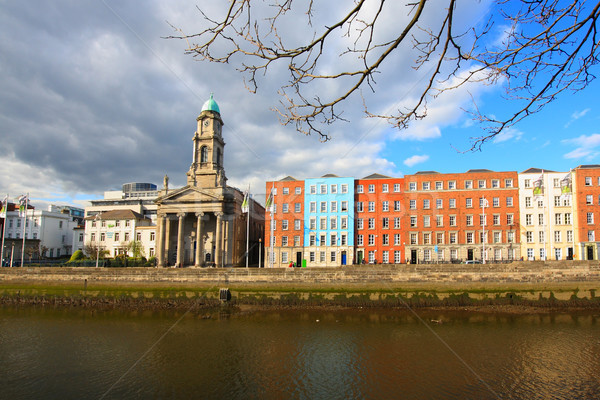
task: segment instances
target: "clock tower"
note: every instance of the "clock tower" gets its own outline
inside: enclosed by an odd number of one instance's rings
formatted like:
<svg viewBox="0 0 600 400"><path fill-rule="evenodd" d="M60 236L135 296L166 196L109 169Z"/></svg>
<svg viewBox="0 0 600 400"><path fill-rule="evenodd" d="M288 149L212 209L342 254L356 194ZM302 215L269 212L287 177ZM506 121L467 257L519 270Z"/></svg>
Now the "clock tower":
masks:
<svg viewBox="0 0 600 400"><path fill-rule="evenodd" d="M204 103L200 114L197 119L197 129L193 138L193 160L187 175L187 183L189 186L206 188L222 188L226 187L226 181L223 158L225 142L222 137L222 130L223 122L221 118L219 108L211 93L210 99Z"/></svg>

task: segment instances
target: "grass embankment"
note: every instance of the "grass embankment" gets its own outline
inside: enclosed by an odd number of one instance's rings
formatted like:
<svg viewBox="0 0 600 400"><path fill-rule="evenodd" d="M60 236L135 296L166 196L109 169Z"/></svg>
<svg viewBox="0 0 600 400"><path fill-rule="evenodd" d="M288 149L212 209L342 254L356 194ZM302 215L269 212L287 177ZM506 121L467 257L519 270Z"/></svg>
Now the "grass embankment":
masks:
<svg viewBox="0 0 600 400"><path fill-rule="evenodd" d="M227 286L231 294L229 304L265 307L372 307L395 308L399 307L436 308L472 307L479 309L483 307L524 307L542 309L600 309L600 297L596 297L596 290L600 287L600 283L589 282L575 283L529 284L474 283L448 284L413 283L395 287L389 284L234 284ZM213 307L220 304L219 290L223 285L214 285L151 283L99 283L89 284L77 284L0 283L0 303L10 305L61 306L95 308L137 308L160 309L168 308L181 309Z"/></svg>

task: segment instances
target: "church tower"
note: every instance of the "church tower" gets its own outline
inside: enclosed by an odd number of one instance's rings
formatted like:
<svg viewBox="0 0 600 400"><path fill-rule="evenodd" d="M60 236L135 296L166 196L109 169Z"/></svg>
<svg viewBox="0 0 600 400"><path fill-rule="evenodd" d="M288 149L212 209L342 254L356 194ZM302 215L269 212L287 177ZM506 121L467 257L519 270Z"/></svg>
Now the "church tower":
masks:
<svg viewBox="0 0 600 400"><path fill-rule="evenodd" d="M222 188L226 187L226 181L223 156L225 143L222 137L222 130L223 122L221 118L219 108L211 93L210 99L204 103L200 114L197 119L197 129L194 135L193 142L193 160L187 175L187 184L192 187L211 188Z"/></svg>

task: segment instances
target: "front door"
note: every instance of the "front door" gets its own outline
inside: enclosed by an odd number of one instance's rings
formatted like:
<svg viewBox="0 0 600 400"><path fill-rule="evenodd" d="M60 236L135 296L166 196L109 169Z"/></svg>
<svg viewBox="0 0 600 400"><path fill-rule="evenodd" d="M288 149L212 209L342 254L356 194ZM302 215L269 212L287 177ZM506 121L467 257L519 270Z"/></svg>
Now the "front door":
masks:
<svg viewBox="0 0 600 400"><path fill-rule="evenodd" d="M417 262L417 250L413 250L415 249L411 250L411 256L410 263L412 264L416 264Z"/></svg>
<svg viewBox="0 0 600 400"><path fill-rule="evenodd" d="M593 246L587 246L587 260L593 260L594 258L594 251Z"/></svg>
<svg viewBox="0 0 600 400"><path fill-rule="evenodd" d="M467 260L473 260L473 249L468 249L467 254Z"/></svg>
<svg viewBox="0 0 600 400"><path fill-rule="evenodd" d="M346 265L347 263L347 255L346 251L343 251L342 254L342 265Z"/></svg>
<svg viewBox="0 0 600 400"><path fill-rule="evenodd" d="M362 264L363 258L363 251L358 251L357 254L357 262L358 264Z"/></svg>
<svg viewBox="0 0 600 400"><path fill-rule="evenodd" d="M573 260L573 248L568 248L567 251L567 260Z"/></svg>
<svg viewBox="0 0 600 400"><path fill-rule="evenodd" d="M302 252L297 252L296 255L296 265L297 267L301 267L302 265Z"/></svg>

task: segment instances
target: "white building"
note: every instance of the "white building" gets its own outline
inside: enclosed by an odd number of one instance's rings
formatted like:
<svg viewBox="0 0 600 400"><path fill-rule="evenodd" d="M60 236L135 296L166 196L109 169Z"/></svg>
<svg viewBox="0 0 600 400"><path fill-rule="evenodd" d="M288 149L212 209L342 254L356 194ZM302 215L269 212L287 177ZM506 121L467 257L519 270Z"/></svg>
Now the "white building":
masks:
<svg viewBox="0 0 600 400"><path fill-rule="evenodd" d="M78 214L83 215L84 210L71 207L65 207L50 205L47 210L35 209L27 209L26 218L19 217L18 210L7 212L6 225L6 238L11 238L40 239L40 249L43 257L53 258L71 254L73 249L73 230L78 224Z"/></svg>
<svg viewBox="0 0 600 400"><path fill-rule="evenodd" d="M561 189L561 182L570 172L555 172L535 168L531 168L519 174L520 227L521 239L521 253L526 260L558 260L573 259L575 248L574 239L575 224L574 211L574 200L569 196L562 196ZM533 192L541 178L542 188L539 192Z"/></svg>
<svg viewBox="0 0 600 400"><path fill-rule="evenodd" d="M104 199L94 200L91 201L91 206L86 207L84 216L89 217L104 212L118 210L131 210L151 220L153 224L156 224L156 218L157 206L154 202L158 196L157 188L155 184L147 183L125 183L120 191L104 191Z"/></svg>

